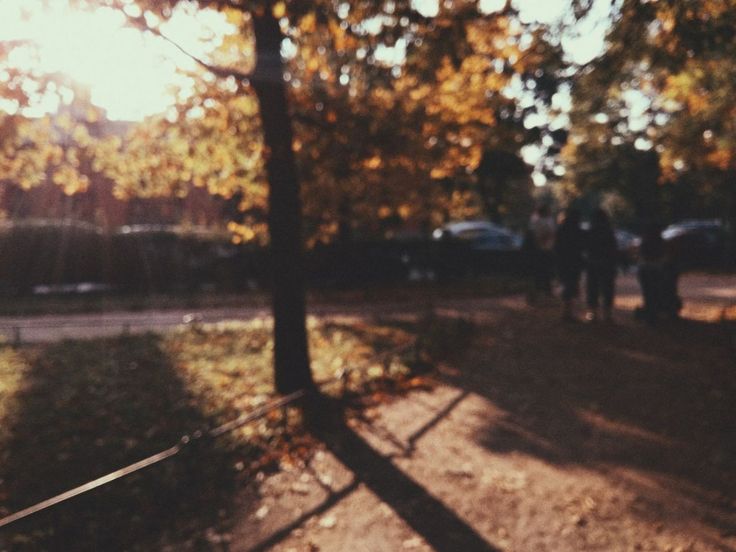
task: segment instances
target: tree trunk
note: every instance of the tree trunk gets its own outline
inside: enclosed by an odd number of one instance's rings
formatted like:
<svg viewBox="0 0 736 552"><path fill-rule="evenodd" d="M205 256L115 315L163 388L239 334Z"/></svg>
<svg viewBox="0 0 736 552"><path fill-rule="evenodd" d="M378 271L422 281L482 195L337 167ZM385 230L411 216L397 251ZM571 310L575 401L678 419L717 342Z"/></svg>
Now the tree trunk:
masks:
<svg viewBox="0 0 736 552"><path fill-rule="evenodd" d="M301 230L301 204L297 172L292 146L293 137L280 52L282 37L278 22L269 8L253 15L257 62L252 81L259 103L266 150L266 168L269 185L269 222L272 280L272 309L274 320L274 367L275 385L278 392L286 394L300 389L308 389L314 386L310 368L305 321L305 285Z"/></svg>
<svg viewBox="0 0 736 552"><path fill-rule="evenodd" d="M736 267L736 168L732 168L727 172L725 184L726 190L730 190L727 209L726 220L726 256L725 263L730 268Z"/></svg>
<svg viewBox="0 0 736 552"><path fill-rule="evenodd" d="M500 223L500 219L499 206L501 198L500 190L501 186L498 179L493 177L479 177L476 190L477 189L480 196L487 219L494 223Z"/></svg>
<svg viewBox="0 0 736 552"><path fill-rule="evenodd" d="M352 242L353 235L352 224L352 208L350 199L346 196L340 199L338 207L338 225L337 240L339 244L347 244Z"/></svg>

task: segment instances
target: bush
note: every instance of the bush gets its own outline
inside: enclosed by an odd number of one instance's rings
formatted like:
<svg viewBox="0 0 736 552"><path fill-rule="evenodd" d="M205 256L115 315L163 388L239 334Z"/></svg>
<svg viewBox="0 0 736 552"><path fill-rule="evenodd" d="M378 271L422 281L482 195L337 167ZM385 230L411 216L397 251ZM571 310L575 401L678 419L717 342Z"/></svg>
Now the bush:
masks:
<svg viewBox="0 0 736 552"><path fill-rule="evenodd" d="M229 267L239 255L239 247L231 243L228 235L203 229L184 229L180 227L159 225L123 226L111 236L110 281L115 288L125 291L153 292L193 290L205 285L221 288L231 286Z"/></svg>
<svg viewBox="0 0 736 552"><path fill-rule="evenodd" d="M228 235L206 230L157 225L125 226L110 234L91 224L70 220L23 220L3 223L0 228L0 292L13 295L30 294L44 286L48 292L67 292L80 291L79 283L96 283L93 288L137 292L160 292L195 289L207 284L220 288L234 286L232 274L238 275L237 266L243 264L240 248L231 243Z"/></svg>
<svg viewBox="0 0 736 552"><path fill-rule="evenodd" d="M104 265L105 235L101 229L91 224L68 220L32 220L1 223L0 231L0 289L6 293L18 294L29 293L38 285L60 286L81 282L103 282Z"/></svg>

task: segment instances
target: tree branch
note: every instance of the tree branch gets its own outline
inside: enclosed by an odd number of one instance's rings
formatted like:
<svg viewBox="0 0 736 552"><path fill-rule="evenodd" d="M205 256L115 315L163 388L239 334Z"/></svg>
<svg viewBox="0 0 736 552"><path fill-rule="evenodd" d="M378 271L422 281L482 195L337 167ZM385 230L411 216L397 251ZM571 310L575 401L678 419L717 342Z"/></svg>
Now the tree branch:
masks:
<svg viewBox="0 0 736 552"><path fill-rule="evenodd" d="M143 31L148 32L166 41L203 68L218 77L225 78L233 77L242 81L247 81L252 77L252 73L247 73L234 69L215 65L208 62L190 52L181 45L166 35L157 28L148 24L143 15L135 17L127 13L122 6L116 3L115 8L123 14L129 25Z"/></svg>

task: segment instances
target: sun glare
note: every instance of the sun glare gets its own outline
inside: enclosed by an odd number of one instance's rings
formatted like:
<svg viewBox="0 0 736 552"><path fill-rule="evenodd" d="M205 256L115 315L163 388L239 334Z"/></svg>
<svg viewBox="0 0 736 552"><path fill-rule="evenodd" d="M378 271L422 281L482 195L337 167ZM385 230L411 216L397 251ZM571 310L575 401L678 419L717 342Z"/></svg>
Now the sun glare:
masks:
<svg viewBox="0 0 736 552"><path fill-rule="evenodd" d="M40 1L18 0L1 0L0 5L0 40L26 40L35 46L17 49L7 61L13 65L46 73L63 73L73 80L89 88L92 102L106 110L110 119L135 120L164 111L173 103L176 87L187 87L187 78L176 69L194 69L194 62L171 45L159 38L125 26L125 17L111 8L102 8L92 11L75 10L63 1L56 1L43 6ZM218 44L211 36L222 36L226 25L223 19L215 17L197 17L191 12L179 9L165 26L167 33L185 42L181 46L201 57ZM45 99L35 111L52 111L55 107L53 100Z"/></svg>

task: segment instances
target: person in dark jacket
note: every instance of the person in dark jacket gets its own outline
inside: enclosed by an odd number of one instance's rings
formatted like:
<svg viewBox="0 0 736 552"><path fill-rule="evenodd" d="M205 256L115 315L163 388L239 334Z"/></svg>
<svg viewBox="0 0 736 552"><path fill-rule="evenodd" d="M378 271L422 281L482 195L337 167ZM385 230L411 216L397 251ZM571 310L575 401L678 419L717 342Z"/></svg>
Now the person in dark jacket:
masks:
<svg viewBox="0 0 736 552"><path fill-rule="evenodd" d="M587 235L586 246L587 257L586 276L586 290L588 311L585 318L590 321L596 320L599 315L598 308L602 304L603 319L610 322L613 305L617 254L618 250L614 232L608 216L604 210L599 208L594 211L591 221L591 225Z"/></svg>
<svg viewBox="0 0 736 552"><path fill-rule="evenodd" d="M677 291L678 272L676 252L666 244L661 235L661 225L654 223L648 223L643 234L639 254L638 276L643 296L643 305L636 313L638 317L651 324L655 323L661 313L673 319L677 317L682 306L682 302Z"/></svg>
<svg viewBox="0 0 736 552"><path fill-rule="evenodd" d="M579 294L579 281L583 266L584 235L580 225L580 214L577 209L571 208L566 213L564 220L557 230L555 242L555 251L559 278L562 285L563 313L563 321L574 321L574 303Z"/></svg>
<svg viewBox="0 0 736 552"><path fill-rule="evenodd" d="M552 297L552 282L554 263L554 249L556 225L548 205L542 204L531 216L522 247L528 269L532 277L533 285L528 297L529 303L534 303L539 295L547 297Z"/></svg>
<svg viewBox="0 0 736 552"><path fill-rule="evenodd" d="M548 295L552 293L551 282L554 262L553 253L555 239L556 227L555 221L548 205L541 205L530 219L529 228L533 235L538 252L535 280L537 290Z"/></svg>

